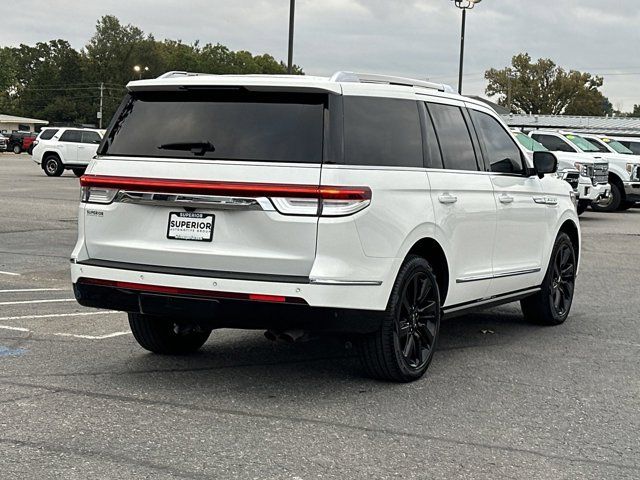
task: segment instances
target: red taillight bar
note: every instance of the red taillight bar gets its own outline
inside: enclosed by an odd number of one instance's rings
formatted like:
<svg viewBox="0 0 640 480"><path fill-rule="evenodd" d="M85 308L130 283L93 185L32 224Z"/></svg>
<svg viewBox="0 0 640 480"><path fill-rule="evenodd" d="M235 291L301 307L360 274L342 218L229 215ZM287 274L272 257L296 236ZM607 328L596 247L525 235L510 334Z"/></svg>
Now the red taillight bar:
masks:
<svg viewBox="0 0 640 480"><path fill-rule="evenodd" d="M328 186L232 182L205 181L195 180L179 180L152 178L142 178L94 175L83 175L80 180L81 186L134 191L166 193L187 193L205 195L223 195L253 197L275 197L314 198L340 200L371 200L371 194L370 187Z"/></svg>
<svg viewBox="0 0 640 480"><path fill-rule="evenodd" d="M90 278L83 277L78 279L79 284L102 286L149 293L155 293L173 295L203 297L218 299L226 299L247 300L260 302L306 304L304 299L296 297L288 297L276 295L252 294L204 290L176 287L142 284L129 282Z"/></svg>

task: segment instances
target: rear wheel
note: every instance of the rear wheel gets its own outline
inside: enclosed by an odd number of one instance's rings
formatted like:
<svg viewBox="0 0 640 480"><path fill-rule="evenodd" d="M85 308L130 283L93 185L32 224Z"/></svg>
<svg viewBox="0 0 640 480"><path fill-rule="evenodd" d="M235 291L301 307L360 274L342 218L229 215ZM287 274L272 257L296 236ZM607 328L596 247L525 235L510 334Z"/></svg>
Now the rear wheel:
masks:
<svg viewBox="0 0 640 480"><path fill-rule="evenodd" d="M381 327L378 331L360 338L360 356L363 364L369 375L379 379L398 382L408 382L420 378L426 371L433 357L439 332L441 313L440 298L435 276L428 262L423 257L409 256L401 268L393 288Z"/></svg>
<svg viewBox="0 0 640 480"><path fill-rule="evenodd" d="M76 168L72 169L73 173L78 177L80 177L85 174L86 169L84 168Z"/></svg>
<svg viewBox="0 0 640 480"><path fill-rule="evenodd" d="M13 153L15 154L19 154L23 151L22 150L20 146L20 145L14 145L13 149Z"/></svg>
<svg viewBox="0 0 640 480"><path fill-rule="evenodd" d="M611 189L610 196L605 200L597 204L596 203L592 204L592 209L599 212L610 212L618 210L623 201L623 194L619 186L615 183L611 183Z"/></svg>
<svg viewBox="0 0 640 480"><path fill-rule="evenodd" d="M211 331L210 329L203 330L199 328L187 329L180 325L176 320L171 318L133 313L128 313L129 323L134 337L141 347L152 352L160 354L186 354L195 352L204 344L210 335Z"/></svg>
<svg viewBox="0 0 640 480"><path fill-rule="evenodd" d="M43 161L43 170L47 176L60 176L63 172L64 168L62 163L60 159L57 155L50 155L45 157Z"/></svg>
<svg viewBox="0 0 640 480"><path fill-rule="evenodd" d="M576 269L577 264L574 247L569 236L562 231L556 239L552 253L550 263L540 291L534 295L521 300L521 305L524 316L528 321L542 325L558 325L564 322L568 316L571 307L574 292Z"/></svg>

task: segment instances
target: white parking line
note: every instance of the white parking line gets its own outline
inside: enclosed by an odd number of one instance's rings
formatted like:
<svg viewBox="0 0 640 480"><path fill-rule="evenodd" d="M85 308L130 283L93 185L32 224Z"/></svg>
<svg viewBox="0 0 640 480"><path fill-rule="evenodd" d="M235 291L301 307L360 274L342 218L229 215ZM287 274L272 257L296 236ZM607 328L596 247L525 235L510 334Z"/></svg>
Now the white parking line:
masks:
<svg viewBox="0 0 640 480"><path fill-rule="evenodd" d="M30 292L36 292L59 291L69 291L69 289L57 288L27 288L25 289L6 289L0 290L0 293L9 293Z"/></svg>
<svg viewBox="0 0 640 480"><path fill-rule="evenodd" d="M18 273L8 272L4 271L0 271L0 274L14 276L20 276L20 274Z"/></svg>
<svg viewBox="0 0 640 480"><path fill-rule="evenodd" d="M0 302L0 306L5 305L31 304L44 303L67 302L74 302L77 300L75 298L71 299L58 299L36 300L18 301Z"/></svg>
<svg viewBox="0 0 640 480"><path fill-rule="evenodd" d="M26 332L30 332L30 330L26 328L20 327L16 327L10 326L0 325L0 329L10 330L17 331Z"/></svg>
<svg viewBox="0 0 640 480"><path fill-rule="evenodd" d="M52 314L34 315L16 316L4 317L0 317L0 321L15 320L24 320L46 318L71 317L69 316L86 316L108 314L122 313L122 312L106 310L105 311L93 312L80 312L74 313Z"/></svg>
<svg viewBox="0 0 640 480"><path fill-rule="evenodd" d="M117 332L100 336L82 335L78 334L62 333L54 333L54 335L59 336L71 337L84 339L99 340L130 334L132 331L124 331L120 332Z"/></svg>

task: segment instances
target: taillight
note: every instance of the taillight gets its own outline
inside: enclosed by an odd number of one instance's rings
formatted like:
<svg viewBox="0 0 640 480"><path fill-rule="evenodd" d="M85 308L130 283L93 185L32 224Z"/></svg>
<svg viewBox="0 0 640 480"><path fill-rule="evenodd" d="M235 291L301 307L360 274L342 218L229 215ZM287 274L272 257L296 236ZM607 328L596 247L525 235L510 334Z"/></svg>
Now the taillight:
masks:
<svg viewBox="0 0 640 480"><path fill-rule="evenodd" d="M135 192L148 192L162 194L229 196L244 198L268 198L278 212L285 215L314 216L343 216L353 214L367 207L371 203L372 193L369 187L347 186L326 186L207 181L120 177L93 175L83 175L80 180L82 188L81 202L88 203L109 204L114 200L120 190Z"/></svg>

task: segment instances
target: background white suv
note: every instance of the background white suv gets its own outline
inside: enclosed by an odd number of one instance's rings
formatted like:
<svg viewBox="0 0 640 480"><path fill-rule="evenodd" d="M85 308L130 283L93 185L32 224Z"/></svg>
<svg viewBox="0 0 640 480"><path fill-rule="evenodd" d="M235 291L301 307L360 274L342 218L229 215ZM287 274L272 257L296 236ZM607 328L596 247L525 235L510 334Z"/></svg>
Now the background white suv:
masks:
<svg viewBox="0 0 640 480"><path fill-rule="evenodd" d="M34 143L32 158L44 171L49 176L60 176L65 169L71 169L77 176L81 176L95 154L103 136L104 130L71 128L47 128L40 133Z"/></svg>
<svg viewBox="0 0 640 480"><path fill-rule="evenodd" d="M195 75L182 72L128 84L130 92L115 115L99 151L83 176L78 241L70 259L75 296L82 305L128 311L133 334L142 347L157 353L185 353L199 349L216 327L271 329L270 337L298 338L301 330L356 333L363 366L375 377L396 381L412 381L426 372L436 346L442 316L455 316L475 309L520 300L526 319L551 326L564 322L571 308L580 247L579 227L572 188L554 175L558 162L551 152L535 152L532 164L496 113L481 103L445 91L443 86L409 79L339 72L332 77Z"/></svg>

